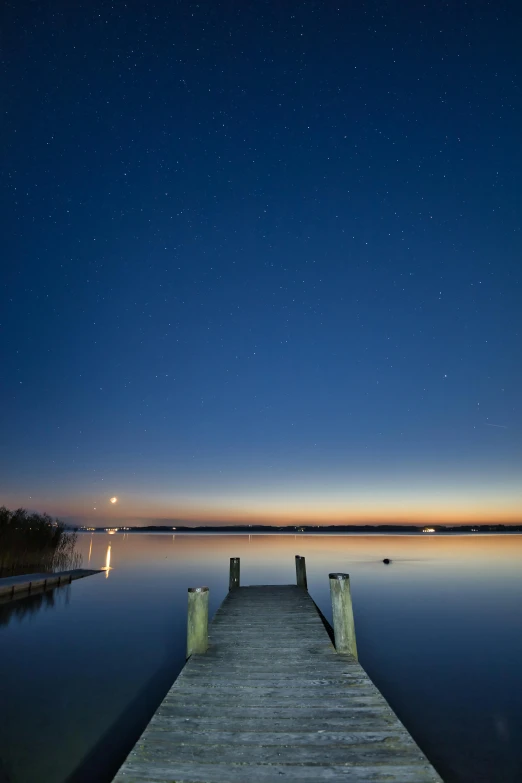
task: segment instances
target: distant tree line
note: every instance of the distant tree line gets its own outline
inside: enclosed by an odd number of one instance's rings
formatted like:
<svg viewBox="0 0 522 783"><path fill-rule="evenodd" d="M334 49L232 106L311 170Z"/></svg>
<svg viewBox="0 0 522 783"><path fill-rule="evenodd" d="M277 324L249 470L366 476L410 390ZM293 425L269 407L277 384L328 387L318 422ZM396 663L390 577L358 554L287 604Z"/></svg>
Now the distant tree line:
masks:
<svg viewBox="0 0 522 783"><path fill-rule="evenodd" d="M33 567L43 571L60 570L78 565L79 557L75 552L77 535L67 531L64 524L46 514L40 514L20 509L12 511L3 506L0 509L0 574L6 576L6 571L12 573L21 573Z"/></svg>

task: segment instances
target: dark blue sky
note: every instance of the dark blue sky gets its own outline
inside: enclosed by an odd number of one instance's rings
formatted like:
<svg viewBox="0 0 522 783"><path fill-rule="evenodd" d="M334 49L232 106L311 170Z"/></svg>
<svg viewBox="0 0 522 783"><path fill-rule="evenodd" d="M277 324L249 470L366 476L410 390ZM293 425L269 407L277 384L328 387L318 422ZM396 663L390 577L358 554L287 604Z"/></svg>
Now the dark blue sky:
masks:
<svg viewBox="0 0 522 783"><path fill-rule="evenodd" d="M2 10L2 229L0 501L70 517L125 518L311 520L522 519L521 225L522 153L520 6L515 2L340 3L332 2L51 2L10 2Z"/></svg>

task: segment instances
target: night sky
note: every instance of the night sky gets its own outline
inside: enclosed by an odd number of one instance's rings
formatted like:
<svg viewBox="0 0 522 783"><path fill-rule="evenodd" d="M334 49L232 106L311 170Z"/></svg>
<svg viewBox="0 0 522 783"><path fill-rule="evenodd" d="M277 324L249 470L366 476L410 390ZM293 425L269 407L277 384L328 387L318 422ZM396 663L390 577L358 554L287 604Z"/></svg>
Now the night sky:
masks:
<svg viewBox="0 0 522 783"><path fill-rule="evenodd" d="M10 0L1 13L2 272L0 313L1 401L0 502L90 522L157 520L301 522L522 521L522 277L521 10L518 2L292 2L255 0L124 2Z"/></svg>

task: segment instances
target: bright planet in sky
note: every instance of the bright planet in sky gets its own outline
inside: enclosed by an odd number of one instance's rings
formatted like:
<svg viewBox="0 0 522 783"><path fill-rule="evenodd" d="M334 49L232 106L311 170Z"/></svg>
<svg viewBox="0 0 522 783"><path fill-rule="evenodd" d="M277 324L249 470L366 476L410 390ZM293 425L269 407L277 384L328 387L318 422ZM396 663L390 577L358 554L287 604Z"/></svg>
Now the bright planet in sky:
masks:
<svg viewBox="0 0 522 783"><path fill-rule="evenodd" d="M110 503L113 504L117 503L118 499L117 497L111 497L110 499Z"/></svg>

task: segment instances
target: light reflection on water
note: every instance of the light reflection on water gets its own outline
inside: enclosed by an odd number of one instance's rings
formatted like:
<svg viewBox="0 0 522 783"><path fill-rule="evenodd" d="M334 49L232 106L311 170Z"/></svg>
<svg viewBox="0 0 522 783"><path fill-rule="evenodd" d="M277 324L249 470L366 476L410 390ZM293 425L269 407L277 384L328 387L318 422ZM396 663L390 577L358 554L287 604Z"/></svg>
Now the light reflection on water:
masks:
<svg viewBox="0 0 522 783"><path fill-rule="evenodd" d="M107 547L106 557L105 562L105 566L102 567L102 570L104 570L107 578L109 577L109 573L111 569L111 546L110 543Z"/></svg>
<svg viewBox="0 0 522 783"><path fill-rule="evenodd" d="M78 536L85 562L92 568L104 568L107 579L100 574L68 585L68 601L61 601L62 587L41 597L33 596L1 607L0 648L0 783L78 783L108 780L184 662L187 587L210 585L210 610L213 614L227 591L229 557L240 556L242 584L295 582L294 554L306 556L309 591L325 615L330 618L328 572L348 571L351 580L360 661L448 783L513 782L522 780L522 750L518 741L522 719L522 630L520 620L522 592L522 536L430 536L187 535L179 534L87 534Z"/></svg>

